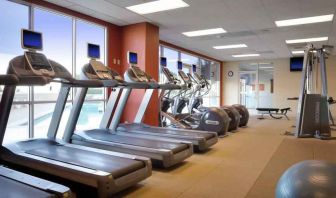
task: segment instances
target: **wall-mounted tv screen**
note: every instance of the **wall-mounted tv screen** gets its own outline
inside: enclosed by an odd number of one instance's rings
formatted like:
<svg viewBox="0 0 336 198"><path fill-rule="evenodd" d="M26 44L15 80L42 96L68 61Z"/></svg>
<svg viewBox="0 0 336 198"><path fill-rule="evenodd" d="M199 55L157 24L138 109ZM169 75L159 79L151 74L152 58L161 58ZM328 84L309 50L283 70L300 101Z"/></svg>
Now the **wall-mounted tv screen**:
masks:
<svg viewBox="0 0 336 198"><path fill-rule="evenodd" d="M162 67L166 67L167 65L167 59L165 57L161 57L160 60L160 64Z"/></svg>
<svg viewBox="0 0 336 198"><path fill-rule="evenodd" d="M183 68L183 63L181 61L177 61L178 70L182 70Z"/></svg>
<svg viewBox="0 0 336 198"><path fill-rule="evenodd" d="M294 57L290 58L290 71L302 71L303 65L304 57Z"/></svg>

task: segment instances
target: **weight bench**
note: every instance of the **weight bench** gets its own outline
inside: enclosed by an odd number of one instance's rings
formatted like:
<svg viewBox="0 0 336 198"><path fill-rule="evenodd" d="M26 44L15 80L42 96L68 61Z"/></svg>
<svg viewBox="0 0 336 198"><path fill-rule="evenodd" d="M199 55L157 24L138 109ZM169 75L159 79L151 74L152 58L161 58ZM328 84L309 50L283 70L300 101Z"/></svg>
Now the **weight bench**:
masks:
<svg viewBox="0 0 336 198"><path fill-rule="evenodd" d="M287 120L289 120L288 115L287 117L287 112L292 110L288 107L289 108L281 108L283 109L275 108L259 108L255 109L262 115L257 119L265 119L264 116L265 114L266 116L266 114L275 119L281 119L282 117L286 117Z"/></svg>

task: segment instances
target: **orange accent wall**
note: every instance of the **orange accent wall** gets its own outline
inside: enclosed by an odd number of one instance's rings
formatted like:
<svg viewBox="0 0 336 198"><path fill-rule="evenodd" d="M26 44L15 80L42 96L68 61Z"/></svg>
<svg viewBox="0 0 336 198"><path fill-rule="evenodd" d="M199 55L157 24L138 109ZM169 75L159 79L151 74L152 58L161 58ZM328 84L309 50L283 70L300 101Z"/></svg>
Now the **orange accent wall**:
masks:
<svg viewBox="0 0 336 198"><path fill-rule="evenodd" d="M127 52L130 51L138 53L138 66L145 71L150 74L153 78L157 80L158 78L159 38L159 29L157 26L147 23L139 23L137 24L130 25L122 27L122 51L121 62L122 66L121 69L123 74L128 68L127 57ZM133 90L129 99L126 106L127 108L123 113L122 121L132 122L136 114L140 104L145 91L143 90ZM158 125L158 118L159 112L158 99L157 101L158 95L156 91L152 97L149 107L146 111L144 121L145 123L153 125Z"/></svg>

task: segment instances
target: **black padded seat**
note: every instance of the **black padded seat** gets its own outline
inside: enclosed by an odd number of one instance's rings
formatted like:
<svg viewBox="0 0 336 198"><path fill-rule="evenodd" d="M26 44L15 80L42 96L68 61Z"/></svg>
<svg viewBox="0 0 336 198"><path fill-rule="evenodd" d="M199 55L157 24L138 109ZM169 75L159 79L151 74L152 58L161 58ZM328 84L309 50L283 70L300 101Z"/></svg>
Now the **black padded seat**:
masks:
<svg viewBox="0 0 336 198"><path fill-rule="evenodd" d="M277 108L256 108L256 110L261 111L278 111L281 109Z"/></svg>

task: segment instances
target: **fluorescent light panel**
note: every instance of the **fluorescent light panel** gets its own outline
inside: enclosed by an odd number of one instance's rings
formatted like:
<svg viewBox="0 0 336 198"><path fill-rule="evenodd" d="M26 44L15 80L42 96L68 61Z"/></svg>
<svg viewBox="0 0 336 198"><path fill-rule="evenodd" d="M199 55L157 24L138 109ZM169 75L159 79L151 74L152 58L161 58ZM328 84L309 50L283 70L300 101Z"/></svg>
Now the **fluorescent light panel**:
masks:
<svg viewBox="0 0 336 198"><path fill-rule="evenodd" d="M156 0L158 1L154 1L146 3L136 5L127 7L126 8L130 10L139 14L146 14L158 12L175 9L184 7L188 7L189 5L182 0Z"/></svg>
<svg viewBox="0 0 336 198"><path fill-rule="evenodd" d="M292 51L292 54L304 54L304 51L302 50L298 50L296 51Z"/></svg>
<svg viewBox="0 0 336 198"><path fill-rule="evenodd" d="M233 55L231 56L237 58L244 57L256 57L261 55L259 54L241 54L237 55Z"/></svg>
<svg viewBox="0 0 336 198"><path fill-rule="evenodd" d="M324 22L332 21L334 15L332 14L328 14L330 15L325 15L310 17L300 18L285 20L275 21L275 23L278 27L289 26L299 25L308 24Z"/></svg>
<svg viewBox="0 0 336 198"><path fill-rule="evenodd" d="M229 49L240 48L244 48L248 46L245 44L234 44L232 45L227 45L219 46L215 46L212 48L217 49Z"/></svg>
<svg viewBox="0 0 336 198"><path fill-rule="evenodd" d="M328 39L328 37L318 37L314 38L310 38L300 39L286 40L287 45L288 44L301 43L317 42L322 41L327 41Z"/></svg>
<svg viewBox="0 0 336 198"><path fill-rule="evenodd" d="M226 31L222 28L215 28L211 29L199 30L195 31L185 32L181 33L184 34L186 36L190 37L201 36L210 35L217 34L226 33Z"/></svg>

